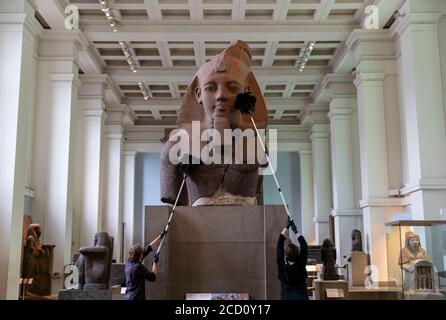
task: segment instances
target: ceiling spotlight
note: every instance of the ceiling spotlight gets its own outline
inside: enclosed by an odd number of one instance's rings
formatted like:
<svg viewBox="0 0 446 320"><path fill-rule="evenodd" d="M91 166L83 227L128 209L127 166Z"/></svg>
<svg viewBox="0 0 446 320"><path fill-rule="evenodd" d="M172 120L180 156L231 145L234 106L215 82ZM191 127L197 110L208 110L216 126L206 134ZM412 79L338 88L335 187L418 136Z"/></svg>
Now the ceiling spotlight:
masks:
<svg viewBox="0 0 446 320"><path fill-rule="evenodd" d="M149 91L146 85L142 82L138 82L138 87L139 85L142 95L143 93L144 100L146 100L147 101L150 97Z"/></svg>
<svg viewBox="0 0 446 320"><path fill-rule="evenodd" d="M130 68L133 72L137 72L137 63L135 57L134 59L134 54L133 49L130 48L125 42L121 41L119 43L126 59L127 63L128 63Z"/></svg>
<svg viewBox="0 0 446 320"><path fill-rule="evenodd" d="M314 41L310 41L303 52L303 53L299 60L296 61L296 66L300 67L299 68L299 72L303 72L309 59L311 55L311 53L314 49L315 43Z"/></svg>
<svg viewBox="0 0 446 320"><path fill-rule="evenodd" d="M109 0L99 0L100 3L102 7L101 9L104 13L108 21L111 28L112 28L113 32L117 32L118 31L116 27L117 23L117 21L113 13Z"/></svg>

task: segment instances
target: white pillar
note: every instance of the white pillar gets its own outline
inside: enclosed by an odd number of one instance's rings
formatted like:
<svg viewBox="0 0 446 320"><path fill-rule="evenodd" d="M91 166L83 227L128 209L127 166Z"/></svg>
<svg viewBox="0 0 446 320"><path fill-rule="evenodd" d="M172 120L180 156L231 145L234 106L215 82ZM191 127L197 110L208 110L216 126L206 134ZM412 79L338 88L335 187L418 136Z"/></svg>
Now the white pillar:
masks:
<svg viewBox="0 0 446 320"><path fill-rule="evenodd" d="M386 74L364 74L360 73L354 82L358 89L358 97L360 140L361 174L362 181L364 237L366 248L371 257L371 264L377 266L379 272L380 280L387 280L387 258L385 238L385 229L384 225L388 218L387 208L382 205L376 205L379 200L387 199L389 187L388 182L388 175L384 105L384 100L383 81Z"/></svg>
<svg viewBox="0 0 446 320"><path fill-rule="evenodd" d="M106 132L105 136L106 150L105 161L106 165L104 185L105 186L104 209L104 218L103 229L114 237L113 258L119 261L124 261L127 255L126 251L121 255L122 227L123 220L122 213L122 201L123 179L123 129L122 124L123 113L119 111L112 112L109 107L107 110Z"/></svg>
<svg viewBox="0 0 446 320"><path fill-rule="evenodd" d="M349 254L351 247L351 231L354 229L362 230L362 212L359 208L359 203L355 203L355 188L360 186L355 186L354 171L354 159L353 155L354 139L352 124L352 113L356 108L357 102L355 96L340 96L334 95L330 102L330 111L329 115L330 121L331 137L333 188L333 212L335 227L335 242L337 250L337 260L340 265L343 261L343 257Z"/></svg>
<svg viewBox="0 0 446 320"><path fill-rule="evenodd" d="M314 221L316 229L316 240L320 245L324 239L329 237L329 215L332 208L330 158L330 148L329 135L330 129L328 124L321 124L317 123L312 126L310 138L312 142L313 158L314 197L315 209L315 214Z"/></svg>
<svg viewBox="0 0 446 320"><path fill-rule="evenodd" d="M36 218L35 222L41 223L43 227L42 238L43 243L56 245L53 271L63 275L63 266L71 261L72 251L73 165L76 125L77 92L79 86L77 61L79 44L79 32L62 32L55 33L45 31L39 48L41 57L39 63L37 104L35 122L34 156L32 181L36 192L36 196L33 208L33 214ZM62 279L58 278L53 280L53 293L62 288Z"/></svg>
<svg viewBox="0 0 446 320"><path fill-rule="evenodd" d="M403 113L402 121L405 132L405 139L407 171L405 185L401 193L410 197L413 220L440 219L440 209L446 207L446 138L444 101L446 97L442 89L441 65L439 43L439 20L442 14L424 13L411 13L408 2L401 10L405 15L396 22L392 29L397 40L397 46L399 50L398 59L399 78Z"/></svg>
<svg viewBox="0 0 446 320"><path fill-rule="evenodd" d="M133 151L124 151L124 177L123 200L123 221L125 225L124 232L124 254L127 255L130 248L135 244L134 231L135 197L135 164L136 156L137 152Z"/></svg>
<svg viewBox="0 0 446 320"><path fill-rule="evenodd" d="M303 233L308 243L313 245L318 243L316 241L315 226L313 221L314 215L314 196L312 152L311 150L299 150L300 162L300 179L301 201L301 208L302 228L301 232Z"/></svg>
<svg viewBox="0 0 446 320"><path fill-rule="evenodd" d="M79 100L79 108L83 108L84 116L83 165L82 194L82 201L83 201L80 220L80 237L79 242L80 246L92 245L94 234L102 230L102 226L103 210L102 206L103 198L102 178L103 168L103 135L105 116L105 105L102 97L94 98L87 98L81 97Z"/></svg>
<svg viewBox="0 0 446 320"><path fill-rule="evenodd" d="M29 115L31 111L34 99L32 95L35 81L34 67L36 62L33 57L36 32L37 28L33 25L34 21L34 12L33 1L26 1L22 0L14 1L0 0L0 133L0 264L0 299L17 299L19 295L19 285L22 244L22 232L27 149L28 145Z"/></svg>
<svg viewBox="0 0 446 320"><path fill-rule="evenodd" d="M402 199L389 197L391 170L397 170L401 165L401 160L394 148L400 148L399 144L395 145L394 137L389 135L389 131L400 134L398 117L395 121L394 113L399 109L398 101L395 97L396 80L395 73L395 45L389 30L354 30L346 42L348 48L355 51L356 78L354 83L357 88L359 128L360 156L362 195L360 206L363 211L363 223L365 251L370 254L371 264L377 267L377 274L373 275L381 281L387 281L387 252L385 222L389 222L392 215L398 214L404 210L404 205ZM392 185L401 185L403 180L399 181L393 176Z"/></svg>

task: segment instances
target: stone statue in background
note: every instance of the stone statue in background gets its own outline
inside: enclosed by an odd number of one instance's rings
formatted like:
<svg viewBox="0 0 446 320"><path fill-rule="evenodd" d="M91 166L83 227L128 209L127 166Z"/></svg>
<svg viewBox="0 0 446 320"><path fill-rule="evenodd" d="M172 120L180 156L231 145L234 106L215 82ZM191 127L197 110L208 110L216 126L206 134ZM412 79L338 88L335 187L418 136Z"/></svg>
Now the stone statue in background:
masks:
<svg viewBox="0 0 446 320"><path fill-rule="evenodd" d="M177 197L183 178L183 174L187 173L186 186L179 199L179 205L251 205L262 204L262 177L258 172L259 166L258 162L248 163L244 161L239 164L222 164L204 164L194 156L192 144L197 142L199 150L203 149L203 144L200 140L201 134L208 129L214 129L220 133L222 138L224 129L253 129L251 118L248 114L243 114L234 106L241 96L255 97L255 109L252 115L259 130L266 127L268 115L263 97L256 80L250 68L252 58L250 50L246 43L237 41L204 65L200 67L195 77L188 87L181 106L177 122L182 132L189 137L189 153L185 158L196 159L196 163L192 165L173 164L170 160L169 155L178 141L166 141L161 152L161 202L173 204ZM193 122L199 124L198 140L192 133ZM242 146L242 152L246 151L246 146Z"/></svg>
<svg viewBox="0 0 446 320"><path fill-rule="evenodd" d="M405 247L401 251L399 259L399 263L400 267L404 270L404 287L407 289L414 289L414 267L416 263L420 260L428 260L425 250L421 247L419 235L411 231L405 232Z"/></svg>
<svg viewBox="0 0 446 320"><path fill-rule="evenodd" d="M338 280L339 278L335 264L336 264L336 249L332 241L328 238L323 241L321 248L321 259L323 263L323 271L321 275L321 280Z"/></svg>
<svg viewBox="0 0 446 320"><path fill-rule="evenodd" d="M32 278L32 284L27 287L27 292L43 296L51 294L51 279L53 267L53 259L54 255L53 253L55 245L42 245L40 241L41 232L41 228L40 224L30 224L27 229L26 236L26 243L24 247L22 270L22 278L28 279Z"/></svg>
<svg viewBox="0 0 446 320"><path fill-rule="evenodd" d="M97 232L94 237L94 246L83 247L78 250L80 254L76 263L79 273L79 289L88 290L106 290L109 286L112 262L113 250L113 237L110 237L108 233L104 232Z"/></svg>
<svg viewBox="0 0 446 320"><path fill-rule="evenodd" d="M353 229L351 235L352 243L351 252L363 252L362 241L361 231L356 229Z"/></svg>

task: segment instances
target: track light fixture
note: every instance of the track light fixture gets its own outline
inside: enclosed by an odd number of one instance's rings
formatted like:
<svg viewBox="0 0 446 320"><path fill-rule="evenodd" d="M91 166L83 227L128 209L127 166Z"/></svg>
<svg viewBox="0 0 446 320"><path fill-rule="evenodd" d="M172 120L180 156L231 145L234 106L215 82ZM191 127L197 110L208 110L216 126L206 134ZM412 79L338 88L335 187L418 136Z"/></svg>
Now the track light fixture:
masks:
<svg viewBox="0 0 446 320"><path fill-rule="evenodd" d="M303 72L310 57L315 45L315 41L311 41L306 47L304 52L300 59L296 64L299 69L300 72Z"/></svg>
<svg viewBox="0 0 446 320"><path fill-rule="evenodd" d="M121 41L119 43L123 52L127 62L129 65L130 69L134 72L138 71L137 70L137 65L135 57L134 59L134 54L133 49L128 46L125 42Z"/></svg>
<svg viewBox="0 0 446 320"><path fill-rule="evenodd" d="M111 8L111 6L109 0L99 0L100 3L102 8L101 10L103 11L107 19L109 24L113 31L113 32L117 32L118 31L117 26L117 21Z"/></svg>
<svg viewBox="0 0 446 320"><path fill-rule="evenodd" d="M138 82L138 84L140 88L142 95L143 93L144 100L146 100L147 101L151 96L148 89L147 85L146 85L142 82Z"/></svg>

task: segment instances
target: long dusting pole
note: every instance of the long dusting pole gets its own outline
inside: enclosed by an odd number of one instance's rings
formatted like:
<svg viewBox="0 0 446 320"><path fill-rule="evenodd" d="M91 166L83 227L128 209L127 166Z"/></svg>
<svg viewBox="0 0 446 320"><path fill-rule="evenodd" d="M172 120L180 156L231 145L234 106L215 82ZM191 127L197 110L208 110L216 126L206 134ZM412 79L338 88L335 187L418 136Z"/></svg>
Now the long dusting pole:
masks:
<svg viewBox="0 0 446 320"><path fill-rule="evenodd" d="M182 183L178 193L173 207L171 212L167 223L165 228L163 232L164 236L162 238L159 246L158 247L156 254L158 256L162 246L165 238L166 238L169 227L170 224L176 207L183 188L185 183L186 177L188 176L184 175Z"/></svg>
<svg viewBox="0 0 446 320"><path fill-rule="evenodd" d="M258 131L256 124L253 118L251 113L250 112L251 121L253 125L256 132L258 138L261 144L263 150L265 154L268 164L271 169L272 174L278 190L285 209L288 216L290 220L293 220L289 211L284 197L280 186L274 171L272 168L270 159L267 151Z"/></svg>

